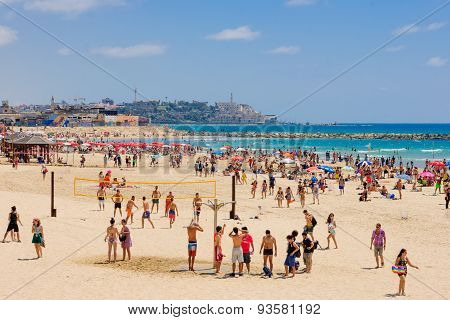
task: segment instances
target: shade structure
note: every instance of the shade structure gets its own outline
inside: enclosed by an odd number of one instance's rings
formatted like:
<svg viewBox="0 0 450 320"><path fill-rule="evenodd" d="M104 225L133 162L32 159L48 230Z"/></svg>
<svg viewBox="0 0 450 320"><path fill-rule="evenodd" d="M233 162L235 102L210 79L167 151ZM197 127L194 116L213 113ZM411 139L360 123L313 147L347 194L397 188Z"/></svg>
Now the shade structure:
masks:
<svg viewBox="0 0 450 320"><path fill-rule="evenodd" d="M245 151L247 150L241 147L237 148L236 151L242 152L240 151Z"/></svg>
<svg viewBox="0 0 450 320"><path fill-rule="evenodd" d="M435 175L432 173L428 171L425 171L420 174L419 175L420 177L428 179L434 178Z"/></svg>
<svg viewBox="0 0 450 320"><path fill-rule="evenodd" d="M324 165L317 166L319 167L317 168L321 169L327 173L334 173L335 171L332 167Z"/></svg>
<svg viewBox="0 0 450 320"><path fill-rule="evenodd" d="M411 176L406 174L399 174L395 176L397 177L396 178L405 180L409 180L407 181L411 180Z"/></svg>
<svg viewBox="0 0 450 320"><path fill-rule="evenodd" d="M241 156L233 156L232 159L234 161L242 161L245 159Z"/></svg>
<svg viewBox="0 0 450 320"><path fill-rule="evenodd" d="M346 166L341 169L344 171L354 171L354 168L350 166Z"/></svg>
<svg viewBox="0 0 450 320"><path fill-rule="evenodd" d="M317 167L309 167L309 168L305 170L309 173L322 173L325 171Z"/></svg>
<svg viewBox="0 0 450 320"><path fill-rule="evenodd" d="M440 161L434 161L430 163L431 166L438 167L443 167L447 165L444 162Z"/></svg>

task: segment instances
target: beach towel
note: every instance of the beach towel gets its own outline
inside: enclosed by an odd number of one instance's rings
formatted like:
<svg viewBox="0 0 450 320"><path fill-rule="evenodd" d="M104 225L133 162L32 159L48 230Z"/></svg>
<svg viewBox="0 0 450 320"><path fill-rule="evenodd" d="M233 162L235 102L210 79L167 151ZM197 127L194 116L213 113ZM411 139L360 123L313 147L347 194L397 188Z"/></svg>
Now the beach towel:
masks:
<svg viewBox="0 0 450 320"><path fill-rule="evenodd" d="M393 273L403 275L401 274L406 274L406 268L402 266L397 266L393 265L392 267L392 271Z"/></svg>

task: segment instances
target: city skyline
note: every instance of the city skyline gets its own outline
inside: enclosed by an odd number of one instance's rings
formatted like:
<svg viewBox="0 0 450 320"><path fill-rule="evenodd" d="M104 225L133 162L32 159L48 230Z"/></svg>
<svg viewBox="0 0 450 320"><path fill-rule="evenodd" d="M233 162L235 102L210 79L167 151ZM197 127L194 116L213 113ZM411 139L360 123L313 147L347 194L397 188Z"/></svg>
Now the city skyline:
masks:
<svg viewBox="0 0 450 320"><path fill-rule="evenodd" d="M244 3L238 1L197 2L140 0L0 0L0 58L2 62L2 77L0 78L0 98L9 100L11 104L49 104L49 97L85 97L89 102L109 97L116 101L133 101L136 87L142 95L137 99L228 101L229 93L233 91L236 101L253 106L258 111L266 114L281 114L382 43L407 30L408 32L283 116L279 120L305 122L448 122L450 116L449 95L445 85L449 80L448 63L450 45L448 39L449 7L446 7L418 25L412 24L446 1L350 1L346 4L330 0L282 0L263 3L251 0ZM66 47L25 19L28 19L54 35L68 46ZM25 16L25 19L1 3L5 3ZM73 48L93 63L88 62L70 49ZM93 64L96 64L111 74L108 75ZM391 117L393 107L397 116Z"/></svg>

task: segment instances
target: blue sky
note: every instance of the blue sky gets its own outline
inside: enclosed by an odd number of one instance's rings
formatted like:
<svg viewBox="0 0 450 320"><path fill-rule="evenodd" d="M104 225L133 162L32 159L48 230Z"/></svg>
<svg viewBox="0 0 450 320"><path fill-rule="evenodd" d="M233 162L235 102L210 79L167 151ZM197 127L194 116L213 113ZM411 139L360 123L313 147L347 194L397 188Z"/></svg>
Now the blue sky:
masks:
<svg viewBox="0 0 450 320"><path fill-rule="evenodd" d="M208 101L212 103L229 99L232 91L236 101L250 104L263 113L279 114L363 56L446 1L442 0L345 0L194 0L0 0L7 3L81 53L151 99L161 98ZM450 122L450 64L450 9L449 5L302 104L283 115L282 119L305 122ZM0 3L0 97L14 103L48 103L53 94L57 100L86 97L88 101L98 101L104 97L111 97L117 102L133 100L133 94L127 87L97 69Z"/></svg>

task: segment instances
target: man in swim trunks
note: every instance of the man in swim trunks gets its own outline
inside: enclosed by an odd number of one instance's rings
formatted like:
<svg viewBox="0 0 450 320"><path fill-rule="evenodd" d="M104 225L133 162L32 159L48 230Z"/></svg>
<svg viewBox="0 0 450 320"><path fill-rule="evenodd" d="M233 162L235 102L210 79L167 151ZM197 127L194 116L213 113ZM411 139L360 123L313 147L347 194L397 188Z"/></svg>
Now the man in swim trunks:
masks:
<svg viewBox="0 0 450 320"><path fill-rule="evenodd" d="M151 213L153 213L153 209L156 204L156 213L160 212L159 211L159 201L161 197L161 194L158 189L158 186L155 186L155 188L153 192L152 193L152 202Z"/></svg>
<svg viewBox="0 0 450 320"><path fill-rule="evenodd" d="M103 186L101 186L97 192L97 196L99 205L99 209L100 211L104 211L105 209L105 201L106 193Z"/></svg>
<svg viewBox="0 0 450 320"><path fill-rule="evenodd" d="M120 216L122 217L121 205L122 205L123 200L124 200L122 195L121 194L119 189L117 189L116 192L111 198L114 204L114 216L115 218L116 210L119 209Z"/></svg>
<svg viewBox="0 0 450 320"><path fill-rule="evenodd" d="M265 235L262 240L261 246L260 249L260 255L263 251L263 255L264 267L267 267L267 261L269 261L270 270L273 271L273 259L274 253L276 258L277 254L277 246L276 239L271 235L270 230L266 230ZM274 251L275 248L275 252Z"/></svg>
<svg viewBox="0 0 450 320"><path fill-rule="evenodd" d="M11 237L12 241L15 241L17 237L17 242L21 242L20 238L19 229L17 222L19 222L21 226L23 226L22 222L21 222L19 214L18 214L15 206L13 206L10 211L8 219L9 221L8 225L7 230L2 241L4 243L9 232L10 234L11 232Z"/></svg>
<svg viewBox="0 0 450 320"><path fill-rule="evenodd" d="M167 217L168 208L171 202L174 198L174 197L171 191L170 191L168 195L166 196L165 203L165 217Z"/></svg>
<svg viewBox="0 0 450 320"><path fill-rule="evenodd" d="M216 269L215 273L218 274L220 273L220 269L222 261L224 256L222 253L221 241L226 225L225 223L223 226L217 226L215 231L214 240L215 263Z"/></svg>
<svg viewBox="0 0 450 320"><path fill-rule="evenodd" d="M144 220L147 219L150 223L152 225L153 229L155 228L153 223L150 218L151 214L150 215L149 205L148 201L147 201L145 196L142 198L143 202L143 209L144 211L142 217L142 230L144 227Z"/></svg>
<svg viewBox="0 0 450 320"><path fill-rule="evenodd" d="M193 199L194 219L195 218L197 222L199 222L199 218L201 210L202 203L202 199L200 198L199 193L196 193L194 198Z"/></svg>
<svg viewBox="0 0 450 320"><path fill-rule="evenodd" d="M172 228L172 224L176 221L175 220L176 215L178 215L178 210L177 206L174 201L173 199L172 199L170 204L168 208L168 214L169 218L170 228Z"/></svg>
<svg viewBox="0 0 450 320"><path fill-rule="evenodd" d="M243 253L244 262L246 265L246 267L249 274L250 272L251 255L254 253L254 247L253 240L252 236L248 233L248 228L244 226L242 229L243 236L241 245ZM251 250L250 252L250 248L251 246Z"/></svg>
<svg viewBox="0 0 450 320"><path fill-rule="evenodd" d="M132 196L130 200L127 203L126 208L127 216L126 221L128 224L128 219L131 218L131 225L133 222L133 212L132 210L134 206L137 210L138 209L137 205L135 203L135 196Z"/></svg>
<svg viewBox="0 0 450 320"><path fill-rule="evenodd" d="M236 266L236 262L240 263L239 264L239 276L243 276L243 266L244 260L242 246L242 240L245 235L246 234L240 233L239 234L239 229L235 226L232 231L229 233L229 237L231 238L233 242L232 257L232 270L231 277L235 277Z"/></svg>
<svg viewBox="0 0 450 320"><path fill-rule="evenodd" d="M310 213L306 210L303 211L305 217L305 221L306 223L304 227L304 231L309 235L311 236L312 241L315 241L313 233L314 229L314 228L317 222L316 221L312 214Z"/></svg>
<svg viewBox="0 0 450 320"><path fill-rule="evenodd" d="M196 254L197 249L197 245L196 232L198 231L203 232L203 230L200 225L194 222L192 218L191 223L187 228L188 238L188 259L189 271L194 271L194 265Z"/></svg>

